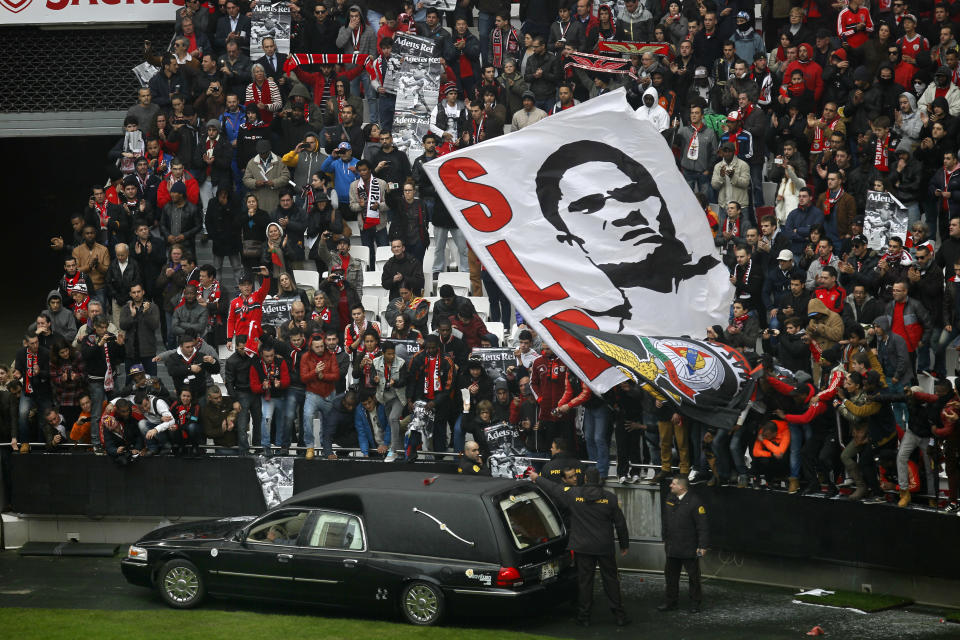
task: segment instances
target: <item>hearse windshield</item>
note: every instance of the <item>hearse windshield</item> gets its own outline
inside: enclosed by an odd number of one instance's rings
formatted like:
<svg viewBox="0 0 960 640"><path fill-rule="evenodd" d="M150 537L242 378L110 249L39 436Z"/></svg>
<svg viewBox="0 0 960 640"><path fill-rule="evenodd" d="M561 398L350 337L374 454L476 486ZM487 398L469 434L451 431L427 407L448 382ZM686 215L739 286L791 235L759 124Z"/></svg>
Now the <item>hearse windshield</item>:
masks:
<svg viewBox="0 0 960 640"><path fill-rule="evenodd" d="M540 494L532 490L527 490L509 494L500 498L498 503L506 521L514 543L517 549L523 550L552 540L562 535L562 527L551 506Z"/></svg>

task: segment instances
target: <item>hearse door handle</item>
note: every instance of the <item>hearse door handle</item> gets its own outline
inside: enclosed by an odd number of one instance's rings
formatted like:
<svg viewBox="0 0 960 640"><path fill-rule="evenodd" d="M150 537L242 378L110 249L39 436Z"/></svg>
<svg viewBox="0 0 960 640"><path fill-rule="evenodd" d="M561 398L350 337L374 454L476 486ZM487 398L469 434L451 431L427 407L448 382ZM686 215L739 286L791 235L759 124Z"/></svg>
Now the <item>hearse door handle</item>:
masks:
<svg viewBox="0 0 960 640"><path fill-rule="evenodd" d="M276 555L279 562L283 562L284 563L288 562L293 558L292 554L281 553Z"/></svg>
<svg viewBox="0 0 960 640"><path fill-rule="evenodd" d="M346 567L350 568L354 568L358 565L358 560L354 559L344 559L342 564Z"/></svg>

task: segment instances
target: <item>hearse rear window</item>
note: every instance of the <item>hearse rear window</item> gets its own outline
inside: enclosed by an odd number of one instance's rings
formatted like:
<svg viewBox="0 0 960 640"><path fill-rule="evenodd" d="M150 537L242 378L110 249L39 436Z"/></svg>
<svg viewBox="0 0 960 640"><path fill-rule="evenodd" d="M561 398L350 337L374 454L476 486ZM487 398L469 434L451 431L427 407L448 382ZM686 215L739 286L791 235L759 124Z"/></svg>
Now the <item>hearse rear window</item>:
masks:
<svg viewBox="0 0 960 640"><path fill-rule="evenodd" d="M516 547L521 550L547 542L561 535L561 526L551 507L543 497L534 491L525 491L518 493L514 493L499 499L499 506L504 516Z"/></svg>

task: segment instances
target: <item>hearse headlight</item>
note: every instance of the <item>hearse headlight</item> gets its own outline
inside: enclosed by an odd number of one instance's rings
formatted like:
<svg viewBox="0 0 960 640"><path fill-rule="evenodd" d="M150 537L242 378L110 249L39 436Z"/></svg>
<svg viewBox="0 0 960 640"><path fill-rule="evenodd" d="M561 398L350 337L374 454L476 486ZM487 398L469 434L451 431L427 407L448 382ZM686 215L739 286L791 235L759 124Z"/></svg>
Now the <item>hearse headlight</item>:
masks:
<svg viewBox="0 0 960 640"><path fill-rule="evenodd" d="M148 553L146 549L142 547L131 545L128 549L127 558L131 560L146 562L148 557Z"/></svg>

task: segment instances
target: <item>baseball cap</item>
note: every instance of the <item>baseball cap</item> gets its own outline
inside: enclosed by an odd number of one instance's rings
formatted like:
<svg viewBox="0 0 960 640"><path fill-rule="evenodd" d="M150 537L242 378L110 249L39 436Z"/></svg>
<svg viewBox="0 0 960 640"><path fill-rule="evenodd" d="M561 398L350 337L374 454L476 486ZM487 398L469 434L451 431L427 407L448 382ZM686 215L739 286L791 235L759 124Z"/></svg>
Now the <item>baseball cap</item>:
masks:
<svg viewBox="0 0 960 640"><path fill-rule="evenodd" d="M128 375L141 374L146 372L142 364L139 363L135 363L130 365L128 369Z"/></svg>
<svg viewBox="0 0 960 640"><path fill-rule="evenodd" d="M915 23L917 23L917 19L915 15L911 14L905 14L901 19L901 21L909 19Z"/></svg>
<svg viewBox="0 0 960 640"><path fill-rule="evenodd" d="M72 288L68 289L71 294L76 292L83 293L87 293L87 288L86 284L82 282L78 282Z"/></svg>
<svg viewBox="0 0 960 640"><path fill-rule="evenodd" d="M249 272L245 271L241 273L238 279L238 284L247 283L253 284L253 277Z"/></svg>
<svg viewBox="0 0 960 640"><path fill-rule="evenodd" d="M841 49L834 50L831 54L832 57L835 57L841 60L847 60L847 53L845 49L839 48Z"/></svg>
<svg viewBox="0 0 960 640"><path fill-rule="evenodd" d="M860 234L853 237L851 241L852 245L867 245L867 239L864 234Z"/></svg>
<svg viewBox="0 0 960 640"><path fill-rule="evenodd" d="M793 261L794 257L792 251L785 249L778 254L777 260L786 260Z"/></svg>
<svg viewBox="0 0 960 640"><path fill-rule="evenodd" d="M345 141L340 143L337 147L338 150L351 150L352 148L351 144Z"/></svg>
<svg viewBox="0 0 960 640"><path fill-rule="evenodd" d="M736 16L737 19L744 19L749 20L750 16L748 12L744 11L739 11Z"/></svg>
<svg viewBox="0 0 960 640"><path fill-rule="evenodd" d="M734 121L738 121L740 116L738 111L733 111L728 114L727 119L730 120Z"/></svg>
<svg viewBox="0 0 960 640"><path fill-rule="evenodd" d="M707 70L705 66L696 67L694 74L694 78L700 79L701 78L707 78Z"/></svg>

